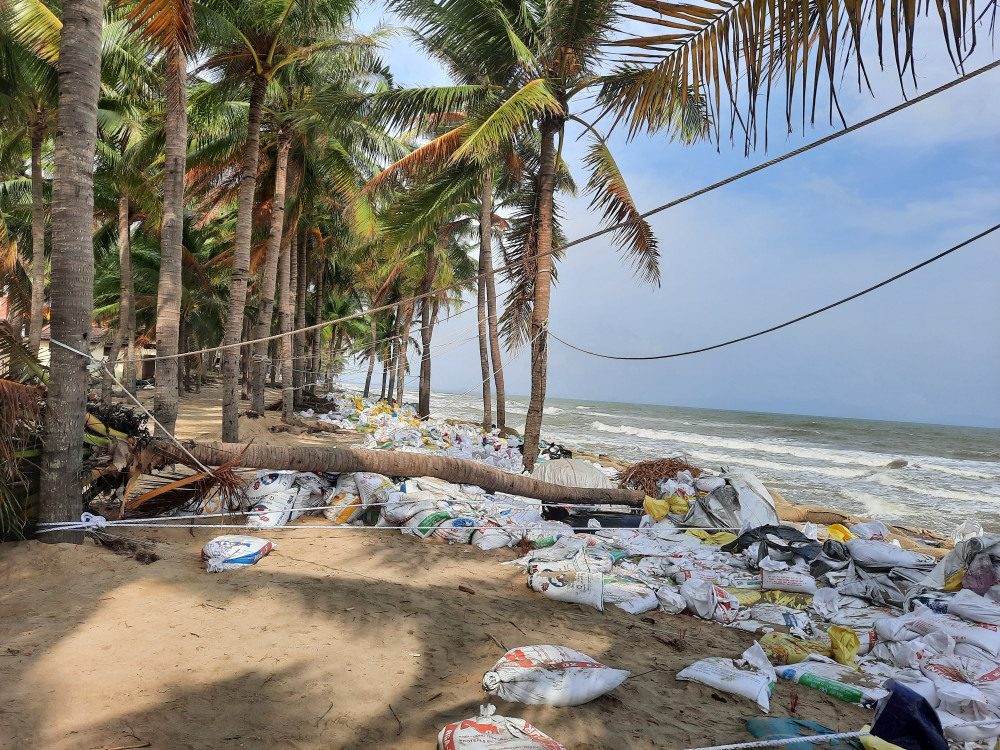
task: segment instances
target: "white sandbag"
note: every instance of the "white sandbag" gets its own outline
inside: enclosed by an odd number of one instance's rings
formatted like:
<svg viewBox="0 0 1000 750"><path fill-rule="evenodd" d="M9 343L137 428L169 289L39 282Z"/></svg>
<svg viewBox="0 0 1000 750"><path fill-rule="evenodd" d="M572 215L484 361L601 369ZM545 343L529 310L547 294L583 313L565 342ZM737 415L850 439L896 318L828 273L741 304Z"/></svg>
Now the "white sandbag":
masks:
<svg viewBox="0 0 1000 750"><path fill-rule="evenodd" d="M603 612L603 594L604 574L599 572L542 571L528 576L527 584L532 590L543 593L550 599L587 605Z"/></svg>
<svg viewBox="0 0 1000 750"><path fill-rule="evenodd" d="M431 536L438 526L453 518L453 514L448 511L435 507L430 509L418 512L406 521L402 528L403 533L423 538Z"/></svg>
<svg viewBox="0 0 1000 750"><path fill-rule="evenodd" d="M707 581L691 580L684 583L680 588L680 594L684 599L688 609L694 614L703 619L709 619L726 624L733 622L738 614L739 602L735 596L721 588Z"/></svg>
<svg viewBox="0 0 1000 750"><path fill-rule="evenodd" d="M502 526L493 521L488 521L474 530L470 542L481 550L489 550L498 549L503 547L512 546L515 542L514 538L504 530Z"/></svg>
<svg viewBox="0 0 1000 750"><path fill-rule="evenodd" d="M201 555L203 560L208 563L208 572L220 572L224 570L232 570L244 568L254 564L273 549L275 545L268 540L246 535L225 535L214 538L203 546Z"/></svg>
<svg viewBox="0 0 1000 750"><path fill-rule="evenodd" d="M687 608L687 604L684 598L677 589L666 585L661 585L656 591L656 595L659 605L660 610L668 614L680 614Z"/></svg>
<svg viewBox="0 0 1000 750"><path fill-rule="evenodd" d="M435 477L426 476L406 481L408 491L410 491L410 483L414 484L419 490L441 494L451 497L461 496L463 493L460 486Z"/></svg>
<svg viewBox="0 0 1000 750"><path fill-rule="evenodd" d="M382 505L387 502L389 493L395 490L395 486L388 478L376 473L364 472L358 472L354 474L354 479L357 485L358 494L361 498L362 506L366 509L373 504Z"/></svg>
<svg viewBox="0 0 1000 750"><path fill-rule="evenodd" d="M534 479L568 487L612 489L616 487L601 470L586 462L574 459L556 459L537 464L530 475Z"/></svg>
<svg viewBox="0 0 1000 750"><path fill-rule="evenodd" d="M966 717L956 715L943 710L936 710L937 715L942 725L946 739L964 743L974 743L978 746L995 747L1000 733L1000 722L976 726L960 726L972 720Z"/></svg>
<svg viewBox="0 0 1000 750"><path fill-rule="evenodd" d="M709 493L725 485L725 481L722 477L716 476L702 475L692 481L697 492Z"/></svg>
<svg viewBox="0 0 1000 750"><path fill-rule="evenodd" d="M336 524L346 524L357 520L364 512L360 499L357 495L352 495L345 492L327 497L326 504L333 507L325 508L323 513L326 518Z"/></svg>
<svg viewBox="0 0 1000 750"><path fill-rule="evenodd" d="M638 614L656 609L659 605L659 601L655 592L648 586L639 582L614 579L606 579L604 583L603 601L605 605L611 604L631 614Z"/></svg>
<svg viewBox="0 0 1000 750"><path fill-rule="evenodd" d="M534 705L573 706L584 704L619 686L630 675L628 671L608 668L585 654L563 646L539 645L511 649L484 675L482 684L485 691L504 700Z"/></svg>
<svg viewBox="0 0 1000 750"><path fill-rule="evenodd" d="M494 705L481 706L479 717L449 724L442 729L438 736L437 750L566 750L566 748L524 720L496 715Z"/></svg>
<svg viewBox="0 0 1000 750"><path fill-rule="evenodd" d="M1000 625L1000 602L985 598L968 589L962 589L949 599L947 605L948 613L962 618L969 621L994 625Z"/></svg>
<svg viewBox="0 0 1000 750"><path fill-rule="evenodd" d="M246 492L248 499L252 502L268 495L289 490L294 482L297 473L293 471L272 471L262 470L257 472L256 478L247 485Z"/></svg>
<svg viewBox="0 0 1000 750"><path fill-rule="evenodd" d="M925 607L919 606L914 612L915 618L906 625L911 630L922 635L926 635L936 631L940 631L952 637L958 643L967 642L984 650L994 657L1000 656L1000 633L997 626L981 623L971 623L948 616L934 613Z"/></svg>
<svg viewBox="0 0 1000 750"><path fill-rule="evenodd" d="M849 527L849 531L858 538L870 540L883 541L888 537L889 531L886 525L880 521L872 521L855 524Z"/></svg>
<svg viewBox="0 0 1000 750"><path fill-rule="evenodd" d="M762 570L761 585L761 591L768 591L773 590L797 593L813 594L817 592L816 580L811 575L789 571Z"/></svg>
<svg viewBox="0 0 1000 750"><path fill-rule="evenodd" d="M556 548L546 555L543 549L540 554L530 559L527 566L527 573L531 574L544 570L557 571L609 572L615 564L615 557L608 551L595 548L589 548L574 550L565 550L567 554L559 555L560 550Z"/></svg>
<svg viewBox="0 0 1000 750"><path fill-rule="evenodd" d="M913 640L920 637L920 633L910 630L908 626L917 616L913 613L909 613L905 615L897 617L888 617L874 621L874 629L880 641L888 641L892 642Z"/></svg>
<svg viewBox="0 0 1000 750"><path fill-rule="evenodd" d="M353 473L341 473L337 479L335 487L337 494L344 493L357 496L360 496L357 485L355 481Z"/></svg>
<svg viewBox="0 0 1000 750"><path fill-rule="evenodd" d="M436 537L441 538L453 543L457 543L466 544L470 543L472 535L476 528L480 523L477 519L466 517L454 517L442 522L436 526L432 533Z"/></svg>
<svg viewBox="0 0 1000 750"><path fill-rule="evenodd" d="M939 701L939 711L961 717L963 721L975 721L1000 717L1000 671L993 662L952 655L938 655L927 658L921 665L921 672L934 683Z"/></svg>
<svg viewBox="0 0 1000 750"><path fill-rule="evenodd" d="M743 659L735 662L730 658L712 657L698 661L682 670L676 675L676 679L696 682L721 691L737 694L755 701L761 710L765 713L769 712L769 699L776 681L776 675L759 644L755 642L754 646L744 652Z"/></svg>
<svg viewBox="0 0 1000 750"><path fill-rule="evenodd" d="M829 619L837 614L840 610L840 599L838 591L834 588L827 587L817 590L809 607L819 616L824 619Z"/></svg>
<svg viewBox="0 0 1000 750"><path fill-rule="evenodd" d="M909 551L885 542L859 538L857 539L848 539L845 543L855 564L864 569L887 570L897 567L910 567L921 563L921 558Z"/></svg>
<svg viewBox="0 0 1000 750"><path fill-rule="evenodd" d="M290 510L297 495L297 490L291 489L266 495L259 499L250 509L247 519L247 527L256 529L273 528L283 526L288 522Z"/></svg>

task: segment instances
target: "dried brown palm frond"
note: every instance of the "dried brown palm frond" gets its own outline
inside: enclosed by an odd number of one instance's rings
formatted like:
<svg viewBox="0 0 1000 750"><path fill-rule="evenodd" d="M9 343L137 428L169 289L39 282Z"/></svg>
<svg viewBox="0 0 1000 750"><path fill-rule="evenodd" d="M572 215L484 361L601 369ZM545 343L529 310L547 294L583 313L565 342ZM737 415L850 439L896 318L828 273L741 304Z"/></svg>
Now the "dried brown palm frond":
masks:
<svg viewBox="0 0 1000 750"><path fill-rule="evenodd" d="M648 496L657 497L658 495L656 484L659 480L676 478L678 472L688 470L695 478L700 475L701 470L687 463L683 458L665 458L664 459L652 460L637 463L620 472L619 477L619 489L638 489L644 491Z"/></svg>
<svg viewBox="0 0 1000 750"><path fill-rule="evenodd" d="M862 36L874 26L878 64L883 65L886 57L892 56L901 85L908 76L916 86L914 39L918 20L932 18L940 25L947 51L958 71L977 45L977 27L994 36L998 0L988 0L978 8L974 0L865 0L842 3L835 0L812 0L788 3L775 0L695 0L691 2L668 2L664 0L626 0L637 12L621 16L637 26L605 44L624 53L625 61L607 77L601 97L607 109L617 112L619 120L627 124L630 134L654 130L676 93L692 91L705 98L718 128L718 116L724 106L729 107L731 137L738 127L744 132L748 150L757 144L757 123L763 123L766 147L767 112L772 96L783 99L788 128L792 128L798 101L803 122L815 119L818 98L828 99L831 120L840 114L836 91L846 64L855 63L859 88L868 87Z"/></svg>

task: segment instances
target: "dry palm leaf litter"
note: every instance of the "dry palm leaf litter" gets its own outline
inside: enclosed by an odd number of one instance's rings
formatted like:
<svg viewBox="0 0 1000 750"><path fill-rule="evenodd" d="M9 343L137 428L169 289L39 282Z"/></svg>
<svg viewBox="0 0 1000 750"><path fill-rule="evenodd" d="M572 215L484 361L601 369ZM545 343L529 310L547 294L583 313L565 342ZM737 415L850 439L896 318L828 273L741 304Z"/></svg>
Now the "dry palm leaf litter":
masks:
<svg viewBox="0 0 1000 750"><path fill-rule="evenodd" d="M695 479L700 475L701 471L680 458L666 458L662 459L645 461L634 464L620 472L619 479L619 489L636 489L644 491L648 495L654 497L658 496L656 484L660 480L676 478L678 472L688 470Z"/></svg>

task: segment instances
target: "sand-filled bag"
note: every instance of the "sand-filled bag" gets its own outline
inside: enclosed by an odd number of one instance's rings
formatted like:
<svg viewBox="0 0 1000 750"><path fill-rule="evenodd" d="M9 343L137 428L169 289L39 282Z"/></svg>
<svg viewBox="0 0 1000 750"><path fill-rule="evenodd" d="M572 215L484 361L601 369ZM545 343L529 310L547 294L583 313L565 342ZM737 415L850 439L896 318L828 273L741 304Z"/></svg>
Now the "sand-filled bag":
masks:
<svg viewBox="0 0 1000 750"><path fill-rule="evenodd" d="M566 750L565 747L523 719L497 716L493 705L481 706L479 716L446 725L439 734L437 746L438 750Z"/></svg>
<svg viewBox="0 0 1000 750"><path fill-rule="evenodd" d="M620 685L630 675L628 671L609 668L584 654L564 646L538 645L509 650L483 677L483 690L502 699L513 702L559 706L574 706L589 702Z"/></svg>

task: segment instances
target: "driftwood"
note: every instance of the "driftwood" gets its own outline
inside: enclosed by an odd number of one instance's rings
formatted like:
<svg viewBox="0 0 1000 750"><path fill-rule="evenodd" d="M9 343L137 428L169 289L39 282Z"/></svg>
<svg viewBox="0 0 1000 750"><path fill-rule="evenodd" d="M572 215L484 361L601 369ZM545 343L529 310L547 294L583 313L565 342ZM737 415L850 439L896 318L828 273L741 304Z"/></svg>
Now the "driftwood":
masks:
<svg viewBox="0 0 1000 750"><path fill-rule="evenodd" d="M561 504L613 504L637 507L642 505L645 495L639 490L566 487L536 480L526 476L507 473L474 461L449 457L413 453L327 447L288 447L214 443L190 444L191 453L206 465L215 466L222 465L243 453L235 466L262 469L341 472L374 472L388 476L403 477L433 476L450 482L476 485L489 492L503 492Z"/></svg>

